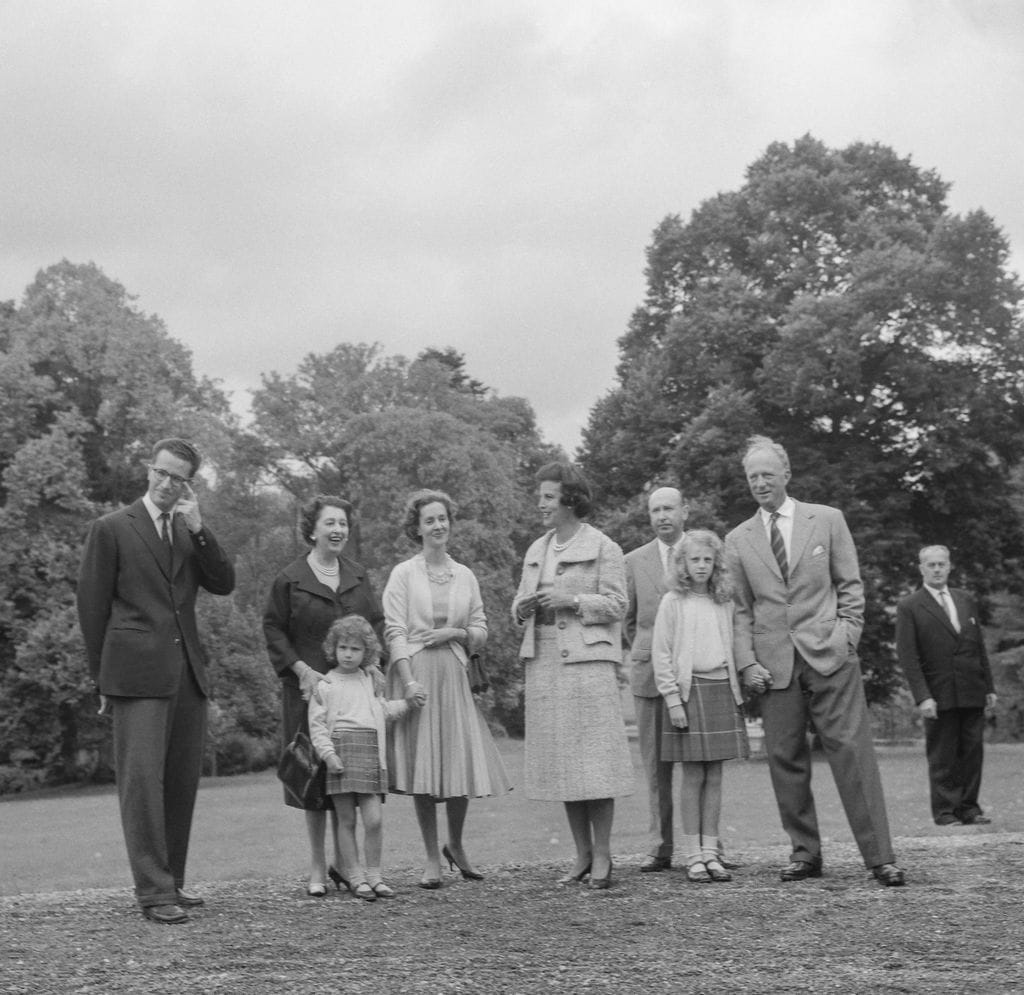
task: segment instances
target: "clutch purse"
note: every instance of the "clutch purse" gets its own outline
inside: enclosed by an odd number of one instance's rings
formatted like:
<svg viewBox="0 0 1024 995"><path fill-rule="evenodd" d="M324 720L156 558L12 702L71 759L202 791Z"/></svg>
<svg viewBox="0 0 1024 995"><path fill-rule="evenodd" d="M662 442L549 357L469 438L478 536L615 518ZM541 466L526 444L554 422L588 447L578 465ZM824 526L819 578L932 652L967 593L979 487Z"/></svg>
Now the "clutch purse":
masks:
<svg viewBox="0 0 1024 995"><path fill-rule="evenodd" d="M329 797L326 792L326 767L315 751L307 734L301 728L284 750L278 765L277 774L289 796L301 807L308 810L321 810L329 807Z"/></svg>
<svg viewBox="0 0 1024 995"><path fill-rule="evenodd" d="M482 693L487 691L489 687L489 680L483 663L479 653L474 653L469 656L467 666L467 676L469 681L470 689L473 694Z"/></svg>

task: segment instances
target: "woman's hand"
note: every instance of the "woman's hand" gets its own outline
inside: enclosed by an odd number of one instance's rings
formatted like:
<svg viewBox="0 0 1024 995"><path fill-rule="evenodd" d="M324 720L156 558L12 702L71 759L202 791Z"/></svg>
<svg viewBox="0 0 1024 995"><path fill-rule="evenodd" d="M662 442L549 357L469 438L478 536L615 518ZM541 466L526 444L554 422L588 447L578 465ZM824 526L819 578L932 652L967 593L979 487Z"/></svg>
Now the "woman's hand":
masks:
<svg viewBox="0 0 1024 995"><path fill-rule="evenodd" d="M538 597L536 593L532 593L520 598L516 607L516 612L520 620L524 620L533 615L537 609L537 603Z"/></svg>
<svg viewBox="0 0 1024 995"><path fill-rule="evenodd" d="M688 727L688 720L686 715L685 708L682 704L674 705L669 708L669 714L670 720L674 728L685 729Z"/></svg>
<svg viewBox="0 0 1024 995"><path fill-rule="evenodd" d="M334 774L342 774L344 771L344 765L340 759L336 754L331 754L325 759L325 763L327 771Z"/></svg>
<svg viewBox="0 0 1024 995"><path fill-rule="evenodd" d="M437 647L449 642L456 641L464 642L467 634L465 629L452 627L442 627L430 630L423 639L424 646L429 647Z"/></svg>
<svg viewBox="0 0 1024 995"><path fill-rule="evenodd" d="M427 693L421 684L415 680L410 680L406 685L404 698L410 705L417 708L421 708L425 705L427 698Z"/></svg>
<svg viewBox="0 0 1024 995"><path fill-rule="evenodd" d="M575 610L577 606L576 597L565 595L556 595L550 591L546 591L536 596L536 602L538 607L545 610L564 609L570 609Z"/></svg>
<svg viewBox="0 0 1024 995"><path fill-rule="evenodd" d="M315 690L322 676L316 671L303 661L297 661L292 666L292 670L298 679L301 696L304 701L308 701L310 697Z"/></svg>

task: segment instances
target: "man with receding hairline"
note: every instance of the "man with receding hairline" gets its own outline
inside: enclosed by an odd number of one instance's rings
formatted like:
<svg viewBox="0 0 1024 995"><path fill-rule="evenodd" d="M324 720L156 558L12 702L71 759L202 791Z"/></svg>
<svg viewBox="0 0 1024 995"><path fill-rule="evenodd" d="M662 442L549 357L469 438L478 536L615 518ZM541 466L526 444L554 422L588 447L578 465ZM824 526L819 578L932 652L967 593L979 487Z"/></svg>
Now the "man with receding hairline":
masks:
<svg viewBox="0 0 1024 995"><path fill-rule="evenodd" d="M947 586L951 565L948 547L933 544L919 550L919 569L924 583L920 589L898 603L896 633L898 659L924 721L932 816L937 826L989 824L978 802L983 765L985 710L995 707L996 696L976 603L966 592Z"/></svg>
<svg viewBox="0 0 1024 995"><path fill-rule="evenodd" d="M850 825L866 865L883 887L904 885L904 872L895 864L880 775L874 749L857 648L863 625L864 595L854 543L841 511L828 506L797 502L788 496L789 460L784 448L763 435L749 439L743 460L747 483L760 510L726 536L726 553L735 584L734 636L736 665L748 687L762 695L765 748L782 823L792 843L791 861L779 874L784 882L822 876L821 842L811 783L811 758L807 735L808 719L818 733Z"/></svg>
<svg viewBox="0 0 1024 995"><path fill-rule="evenodd" d="M689 512L688 506L679 490L672 487L661 487L651 493L648 500L648 513L656 538L625 556L628 604L623 626L624 640L628 648L631 665L629 676L634 705L641 761L647 783L650 814L650 848L640 867L642 872L655 872L670 869L673 850L673 811L672 788L674 763L661 760L661 739L667 720L666 707L656 685L651 658L651 645L654 622L661 599L668 589L665 578L671 550L682 534Z"/></svg>

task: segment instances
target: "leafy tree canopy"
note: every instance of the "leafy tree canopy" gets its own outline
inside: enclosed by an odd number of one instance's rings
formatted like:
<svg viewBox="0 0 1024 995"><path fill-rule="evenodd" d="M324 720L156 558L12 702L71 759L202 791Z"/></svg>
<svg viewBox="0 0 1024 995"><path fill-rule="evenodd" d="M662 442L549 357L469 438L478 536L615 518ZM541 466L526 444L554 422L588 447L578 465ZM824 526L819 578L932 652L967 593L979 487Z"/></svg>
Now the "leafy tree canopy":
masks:
<svg viewBox="0 0 1024 995"><path fill-rule="evenodd" d="M793 465L792 495L843 507L858 541L871 614L864 644L879 696L886 694L891 675L885 660L893 603L914 579L917 547L930 541L950 545L964 581L977 590L1021 585L1019 563L1024 547L1020 517L1012 503L1011 472L1024 453L1024 352L1020 282L1008 269L1007 240L983 210L955 216L946 206L947 183L882 145L860 143L834 150L807 135L791 145L775 142L747 171L744 186L701 203L687 222L672 214L655 229L647 254L647 294L621 339L617 387L594 406L584 437L583 463L623 504L665 476L681 480L684 491L707 505L714 526L729 528L753 511L739 463L745 436L764 432L786 446Z"/></svg>

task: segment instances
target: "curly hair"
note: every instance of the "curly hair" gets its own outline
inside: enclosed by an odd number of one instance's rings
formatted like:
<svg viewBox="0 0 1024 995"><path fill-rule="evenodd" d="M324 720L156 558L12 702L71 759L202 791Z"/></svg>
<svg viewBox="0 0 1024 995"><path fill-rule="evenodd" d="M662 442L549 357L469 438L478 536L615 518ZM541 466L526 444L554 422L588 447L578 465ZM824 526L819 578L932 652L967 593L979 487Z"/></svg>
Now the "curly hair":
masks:
<svg viewBox="0 0 1024 995"><path fill-rule="evenodd" d="M684 533L672 550L668 573L671 588L679 593L688 594L693 591L693 582L686 565L686 552L699 547L711 550L714 556L712 572L708 582L708 592L714 602L721 604L728 603L732 598L733 585L730 573L724 557L724 543L715 533L708 530L694 530Z"/></svg>
<svg viewBox="0 0 1024 995"><path fill-rule="evenodd" d="M322 645L325 656L332 668L336 665L336 654L338 645L344 640L351 640L362 645L365 651L360 667L373 677L375 695L383 692L383 677L378 666L381 654L381 647L377 636L369 622L358 614L349 614L336 620L329 628Z"/></svg>
<svg viewBox="0 0 1024 995"><path fill-rule="evenodd" d="M350 531L353 524L353 512L351 503L338 496L320 493L314 496L307 504L302 507L300 515L300 529L303 540L309 545L313 545L313 534L318 519L324 507L337 507L345 512Z"/></svg>
<svg viewBox="0 0 1024 995"><path fill-rule="evenodd" d="M583 472L572 463L565 461L555 461L542 466L537 472L534 479L537 484L548 482L558 483L561 487L560 500L561 505L570 508L579 519L589 516L593 506L593 494L591 486Z"/></svg>
<svg viewBox="0 0 1024 995"><path fill-rule="evenodd" d="M403 510L402 528L407 538L415 544L422 545L422 537L419 533L420 517L421 508L433 503L440 503L445 507L450 524L453 522L457 508L448 494L439 490L423 489L413 493L407 500Z"/></svg>

